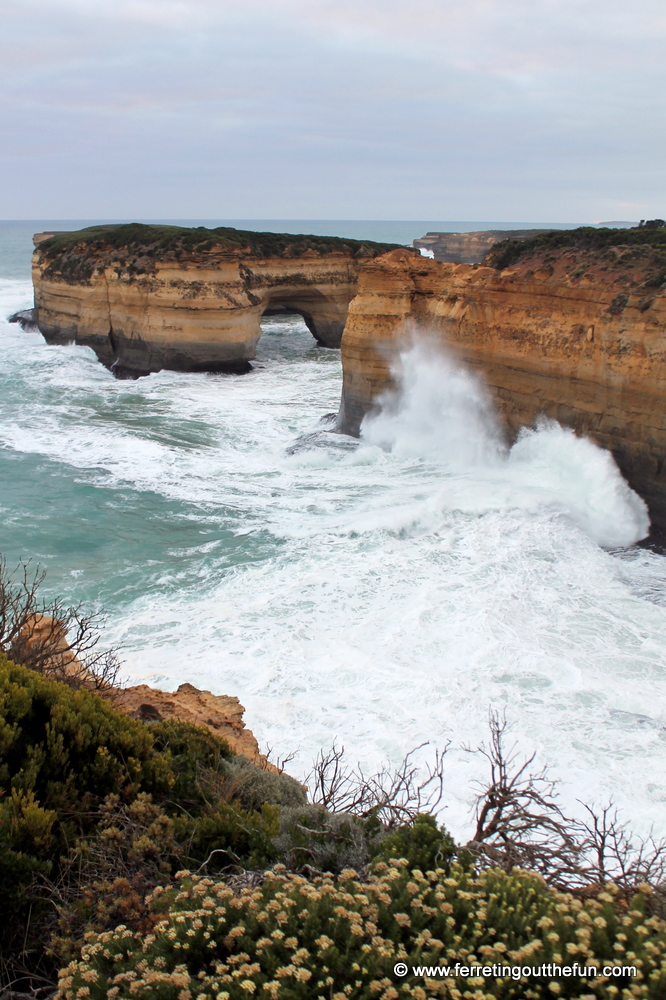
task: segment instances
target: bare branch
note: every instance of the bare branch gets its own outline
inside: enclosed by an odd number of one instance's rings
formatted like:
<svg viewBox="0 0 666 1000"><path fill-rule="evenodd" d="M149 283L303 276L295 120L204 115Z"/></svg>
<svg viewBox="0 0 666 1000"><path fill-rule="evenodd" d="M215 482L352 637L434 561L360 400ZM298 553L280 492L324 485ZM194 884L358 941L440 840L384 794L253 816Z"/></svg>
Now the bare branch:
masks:
<svg viewBox="0 0 666 1000"><path fill-rule="evenodd" d="M522 759L515 746L506 752L504 742L507 725L505 717L490 713L490 747L483 745L467 752L480 753L489 762L489 780L477 797L475 812L476 824L474 835L465 847L475 856L480 867L496 866L508 870L515 866L538 872L550 883L568 890L584 890L613 881L623 892L632 893L641 883L660 884L666 877L666 841L657 841L651 836L642 840L632 836L626 823L621 822L612 802L598 811L583 802L587 820L575 820L564 815L557 801L556 783L549 778L545 769L535 773L531 770L535 755Z"/></svg>
<svg viewBox="0 0 666 1000"><path fill-rule="evenodd" d="M86 611L80 606L68 606L59 597L46 603L38 593L46 574L39 567L33 568L30 562L21 561L13 571L9 572L4 558L0 558L0 649L13 661L75 688L87 688L110 696L119 686L120 663L116 651L98 649L104 617L97 611Z"/></svg>
<svg viewBox="0 0 666 1000"><path fill-rule="evenodd" d="M435 812L441 803L443 792L443 762L448 745L442 751L435 750L434 761L426 766L425 771L412 759L417 752L428 744L424 743L407 754L399 767L393 771L387 767L372 775L366 775L360 764L349 768L344 759L344 747L333 746L328 752L320 751L306 780L313 804L322 806L332 813L348 813L364 818L374 815L389 827L407 823L421 812Z"/></svg>
<svg viewBox="0 0 666 1000"><path fill-rule="evenodd" d="M661 884L666 877L666 840L656 841L651 833L646 839L637 838L631 834L627 823L621 821L613 803L609 803L598 812L588 804L582 803L588 818L579 824L584 854L588 865L590 880L602 884L611 881L623 889L634 890L640 883Z"/></svg>
<svg viewBox="0 0 666 1000"><path fill-rule="evenodd" d="M274 766L279 774L283 774L289 764L296 756L296 750L283 757L279 757L274 761L272 760L273 752L273 747L268 744L259 761L258 766L264 770L270 770Z"/></svg>
<svg viewBox="0 0 666 1000"><path fill-rule="evenodd" d="M474 834L466 846L482 867L495 866L508 870L516 866L540 872L548 880L554 882L581 876L581 846L575 839L575 824L564 816L556 799L556 782L550 779L545 768L534 774L531 769L536 754L522 759L515 745L506 751L503 740L508 726L505 718L492 711L489 718L490 746L481 745L475 749L464 748L467 752L481 754L488 762L490 771L489 780L477 797L475 811L476 824Z"/></svg>

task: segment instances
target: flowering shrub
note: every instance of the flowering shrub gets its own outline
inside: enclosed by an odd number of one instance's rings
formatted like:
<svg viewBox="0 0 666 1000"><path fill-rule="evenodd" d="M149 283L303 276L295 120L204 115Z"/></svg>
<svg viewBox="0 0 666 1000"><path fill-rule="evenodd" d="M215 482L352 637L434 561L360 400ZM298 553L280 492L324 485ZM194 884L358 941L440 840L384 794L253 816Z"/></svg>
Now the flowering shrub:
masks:
<svg viewBox="0 0 666 1000"><path fill-rule="evenodd" d="M180 873L178 890L156 889L148 905L161 919L147 935L136 934L124 926L88 939L80 959L60 972L60 1000L270 1000L393 1000L439 996L470 1000L567 997L598 998L642 997L662 1000L666 993L666 923L646 913L647 886L626 907L619 902L612 885L586 901L549 889L539 877L515 869L511 874L491 869L477 876L456 867L423 873L403 860L379 863L365 882L352 870L307 880L278 866L258 885L251 883L235 892L226 882ZM567 978L435 978L412 973L413 966L570 964L597 965L599 974L589 979ZM601 976L603 966L635 966L639 975L629 980ZM394 964L402 962L409 968L403 979L394 974Z"/></svg>
<svg viewBox="0 0 666 1000"><path fill-rule="evenodd" d="M9 982L30 988L33 981L48 982L53 955L72 954L80 946L79 931L115 926L119 918L136 923L143 920L143 898L158 882L170 881L177 870L208 864L208 873L231 864L266 866L279 859L272 842L279 829L277 806L243 807L242 796L246 787L255 798L259 786L266 801L306 798L300 784L286 775L267 775L249 761L241 768L225 741L205 729L174 719L149 725L127 717L95 693L73 688L9 661L0 650L0 896L4 906L0 935L0 989ZM56 916L59 928L50 943Z"/></svg>

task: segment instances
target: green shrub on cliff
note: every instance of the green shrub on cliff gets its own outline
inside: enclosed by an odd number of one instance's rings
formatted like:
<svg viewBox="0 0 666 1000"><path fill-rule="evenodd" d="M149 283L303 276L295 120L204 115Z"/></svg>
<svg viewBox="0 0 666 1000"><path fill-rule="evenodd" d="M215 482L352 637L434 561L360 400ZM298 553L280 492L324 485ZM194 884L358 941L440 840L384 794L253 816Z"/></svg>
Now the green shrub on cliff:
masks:
<svg viewBox="0 0 666 1000"><path fill-rule="evenodd" d="M118 713L107 702L90 692L73 690L38 673L10 662L0 653L0 887L3 891L4 921L0 929L0 952L5 961L20 939L24 952L33 943L26 921L37 923L47 903L32 890L34 875L55 875L59 858L77 838L91 833L97 824L99 803L112 792L129 801L142 790L158 794L166 793L173 781L167 756L155 753L152 737L143 725ZM39 962L27 955L28 969L31 961Z"/></svg>
<svg viewBox="0 0 666 1000"><path fill-rule="evenodd" d="M337 874L350 867L363 868L368 864L378 843L385 834L382 824L375 817L363 818L348 812L332 813L320 805L309 804L280 809L280 833L275 842L280 859L293 871L324 871Z"/></svg>
<svg viewBox="0 0 666 1000"><path fill-rule="evenodd" d="M248 759L239 755L224 764L224 772L234 791L234 795L247 808L257 808L266 802L284 807L297 807L306 804L307 798L304 786L287 774L264 770Z"/></svg>
<svg viewBox="0 0 666 1000"><path fill-rule="evenodd" d="M168 756L173 779L170 798L178 807L187 809L189 813L198 813L210 798L216 798L220 788L210 787L221 774L223 763L235 757L225 742L207 729L173 718L155 723L151 723L144 727L152 738L154 750Z"/></svg>
<svg viewBox="0 0 666 1000"><path fill-rule="evenodd" d="M299 784L283 775L267 776L248 761L241 769L254 801L260 786L264 797L258 809L245 809L240 793L244 783L226 769L233 769L235 758L225 741L202 728L175 719L148 725L125 716L98 695L48 679L38 672L9 662L0 652L0 890L5 907L5 920L0 930L0 957L6 966L15 960L26 972L40 968L52 907L46 887L59 894L59 919L72 927L100 926L106 906L110 921L120 905L112 888L125 878L131 895L141 885L144 894L161 881L169 881L180 868L203 866L212 854L208 871L235 865L267 865L278 858L272 841L278 830L277 808L260 807L287 786L304 796ZM126 843L113 843L113 828L137 831L135 810L155 811L151 826ZM167 852L153 835L168 828L173 842ZM106 900L101 910L94 901L99 896ZM108 820L115 809L116 826ZM68 918L68 906L78 913ZM81 903L87 892L91 900Z"/></svg>
<svg viewBox="0 0 666 1000"><path fill-rule="evenodd" d="M132 223L92 226L78 231L59 233L40 243L37 253L47 264L46 275L87 284L100 260L116 264L131 277L149 272L154 269L154 262L163 259L178 259L184 255L204 254L214 251L243 253L256 258L279 257L298 257L309 251L324 255L345 253L359 258L374 257L397 248L398 244L387 244L370 241L304 234L270 233L238 230L231 227L218 227L214 229Z"/></svg>
<svg viewBox="0 0 666 1000"><path fill-rule="evenodd" d="M5 837L10 828L15 841L24 847L32 845L37 855L48 854L52 846L65 846L73 831L82 832L94 824L95 805L109 793L118 793L129 799L141 791L164 793L174 784L168 757L155 751L151 734L144 725L121 714L108 703L91 692L74 690L26 668L12 664L0 655L0 788L3 806L14 818L3 826ZM36 818L38 812L51 817L48 835L44 819L41 827ZM28 828L37 831L31 839Z"/></svg>
<svg viewBox="0 0 666 1000"><path fill-rule="evenodd" d="M582 901L547 887L539 877L517 870L510 874L491 869L477 876L458 868L411 872L406 861L380 864L366 881L349 870L336 879L322 875L311 880L276 869L261 882L236 889L209 878L182 877L177 891L157 890L149 904L158 921L148 934L135 934L123 926L87 941L80 961L74 961L61 973L60 994L63 1000L186 1000L246 1000L250 995L265 1000L361 1000L437 996L510 999L566 997L609 998L621 995L662 1000L666 992L666 923L647 914L646 893L640 893L624 908L617 904L612 888ZM541 974L515 979L511 973L464 978L452 973L450 979L411 971L416 966L528 966L537 970L552 963L570 965L598 968L585 978ZM632 966L637 968L637 978L602 976L603 967ZM394 973L395 963L405 963L406 976Z"/></svg>
<svg viewBox="0 0 666 1000"><path fill-rule="evenodd" d="M444 828L439 826L435 817L427 814L419 814L410 824L405 824L387 835L373 852L375 856L375 864L382 861L387 862L394 858L405 859L409 869L419 869L423 871L438 869L448 869L456 857L458 849L453 839Z"/></svg>
<svg viewBox="0 0 666 1000"><path fill-rule="evenodd" d="M642 246L652 248L659 256L660 251L666 251L666 229L643 226L629 229L582 227L570 230L555 230L542 233L530 239L521 241L510 238L494 245L483 262L500 270L510 266L519 260L549 250L573 249L602 251L611 247L624 246Z"/></svg>

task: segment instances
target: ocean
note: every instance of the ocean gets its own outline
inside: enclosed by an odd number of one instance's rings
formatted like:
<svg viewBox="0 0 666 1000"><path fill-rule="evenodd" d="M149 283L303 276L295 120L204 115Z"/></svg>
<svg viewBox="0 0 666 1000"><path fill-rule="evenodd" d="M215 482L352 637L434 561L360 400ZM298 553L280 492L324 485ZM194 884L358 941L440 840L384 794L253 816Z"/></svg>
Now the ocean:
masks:
<svg viewBox="0 0 666 1000"><path fill-rule="evenodd" d="M543 424L507 450L485 387L449 360L418 347L403 359L402 391L355 441L329 431L341 389L340 352L318 348L299 317L265 319L254 370L244 377L160 372L134 382L116 381L85 347L46 345L41 335L5 323L5 316L32 303L29 269L32 232L68 223L0 223L0 549L10 565L29 557L47 570L46 593L106 610L105 644L119 647L128 679L172 690L184 681L241 699L247 724L278 759L294 752L289 771L303 777L318 751L336 743L368 770L396 764L414 747L423 764L446 745L444 821L459 838L469 833L476 781L484 780L484 760L464 750L487 741L489 711L505 713L514 743L557 778L564 808L579 814L582 802L604 804L610 797L637 830L666 836L666 559L635 544L647 528L645 508L625 484L608 454L553 424ZM509 228L507 223L418 223L372 223L343 235L408 242L431 229ZM333 225L309 223L309 230L333 232Z"/></svg>

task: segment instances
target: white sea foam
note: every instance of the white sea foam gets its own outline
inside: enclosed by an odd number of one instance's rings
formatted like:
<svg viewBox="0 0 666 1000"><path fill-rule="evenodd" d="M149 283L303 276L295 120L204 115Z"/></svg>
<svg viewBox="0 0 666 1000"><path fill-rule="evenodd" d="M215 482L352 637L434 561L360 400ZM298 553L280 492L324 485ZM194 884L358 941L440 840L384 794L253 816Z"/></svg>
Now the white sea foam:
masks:
<svg viewBox="0 0 666 1000"><path fill-rule="evenodd" d="M363 439L388 449L399 458L418 457L454 470L465 470L477 466L497 466L505 453L500 429L487 391L481 381L427 341L419 341L401 355L394 374L399 386L395 391L386 392L380 400L380 413L365 418L362 428Z"/></svg>
<svg viewBox="0 0 666 1000"><path fill-rule="evenodd" d="M509 506L516 504L526 511L554 510L570 517L591 539L606 547L629 546L649 534L649 518L646 505L624 481L610 453L554 422L542 418L535 429L523 429L509 451L504 444L502 432L486 388L479 379L441 350L426 341L417 343L401 356L394 374L399 388L384 395L379 413L366 417L362 426L362 439L387 449L400 458L419 457L463 478L453 489L457 498L466 492L478 498L472 504Z"/></svg>
<svg viewBox="0 0 666 1000"><path fill-rule="evenodd" d="M40 460L39 495L1 501L15 522L19 503L33 504L34 518L51 518L54 543L48 554L50 579L77 598L112 590L109 642L121 641L131 678L172 687L185 681L240 697L253 731L280 754L297 750L294 770L304 772L317 750L337 739L368 766L393 761L422 740L456 745L483 740L489 707L505 708L519 743L551 766L572 809L578 798L601 801L611 794L636 823L666 832L666 675L663 652L666 594L666 559L629 546L646 531L645 511L604 451L551 423L527 433L507 450L482 385L450 362L405 358L403 390L365 430L359 445L328 432L318 419L336 408L340 384L339 355L316 348L303 326L292 319L268 323L255 370L244 378L214 378L163 372L132 383L114 381L87 349L46 346L39 336L1 324L0 458ZM143 517L131 547L95 565L59 548L59 531L74 516L78 487L84 504L78 539L93 539L95 491L109 490L121 498L112 529L122 541L131 517ZM481 776L480 762L452 750L447 781L447 822L460 833L469 826L470 781ZM192 531L165 539L158 498L165 498ZM71 484L67 510L49 492L50 474ZM25 289L14 287L4 314L27 304ZM233 544L205 533L210 525L223 527Z"/></svg>

